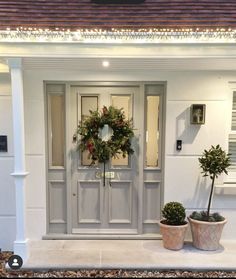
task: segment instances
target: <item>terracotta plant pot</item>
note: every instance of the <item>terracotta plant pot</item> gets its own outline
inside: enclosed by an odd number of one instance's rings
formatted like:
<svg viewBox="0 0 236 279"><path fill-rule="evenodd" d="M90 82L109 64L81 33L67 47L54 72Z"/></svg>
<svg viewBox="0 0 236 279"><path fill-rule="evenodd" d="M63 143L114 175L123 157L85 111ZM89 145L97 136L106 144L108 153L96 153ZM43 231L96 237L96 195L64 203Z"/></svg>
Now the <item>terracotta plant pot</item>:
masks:
<svg viewBox="0 0 236 279"><path fill-rule="evenodd" d="M188 224L187 222L186 224L177 226L163 224L160 220L160 231L162 235L163 242L163 246L168 249L173 250L179 250L183 248L185 235L187 230Z"/></svg>
<svg viewBox="0 0 236 279"><path fill-rule="evenodd" d="M193 246L199 249L213 251L219 249L219 244L223 228L227 221L227 218L223 221L217 222L210 222L200 221L189 218L188 219L190 224L192 235L193 242Z"/></svg>

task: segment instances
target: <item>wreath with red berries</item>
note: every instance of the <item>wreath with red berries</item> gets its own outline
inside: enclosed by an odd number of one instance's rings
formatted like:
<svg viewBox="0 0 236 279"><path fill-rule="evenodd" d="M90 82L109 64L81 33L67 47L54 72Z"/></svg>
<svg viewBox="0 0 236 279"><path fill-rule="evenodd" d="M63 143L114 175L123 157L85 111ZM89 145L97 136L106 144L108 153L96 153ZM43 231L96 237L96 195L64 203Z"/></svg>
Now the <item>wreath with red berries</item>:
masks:
<svg viewBox="0 0 236 279"><path fill-rule="evenodd" d="M74 136L74 140L77 145L77 150L83 151L88 150L89 154L89 159L91 159L91 164L95 164L95 162L104 163L112 158L117 158L118 154L122 154L123 157L135 153L131 146L131 140L134 135L133 129L132 120L126 120L124 112L122 109L118 109L112 106L108 107L104 106L101 111L90 111L90 116L83 121L78 126L77 132ZM101 138L100 133L100 129L101 131L106 124L112 130L112 134L110 138L106 141Z"/></svg>

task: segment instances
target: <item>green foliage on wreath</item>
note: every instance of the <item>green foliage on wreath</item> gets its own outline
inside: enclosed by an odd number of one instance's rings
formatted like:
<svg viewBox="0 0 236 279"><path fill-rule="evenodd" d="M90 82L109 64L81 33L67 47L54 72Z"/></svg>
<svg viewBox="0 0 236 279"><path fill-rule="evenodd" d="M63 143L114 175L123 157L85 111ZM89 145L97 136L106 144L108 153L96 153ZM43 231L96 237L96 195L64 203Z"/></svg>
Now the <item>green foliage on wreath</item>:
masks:
<svg viewBox="0 0 236 279"><path fill-rule="evenodd" d="M93 164L97 161L103 163L107 161L111 158L117 158L117 154L122 154L123 157L125 157L129 154L133 154L134 151L131 146L131 140L134 135L132 123L132 120L126 120L125 115L122 109L118 109L112 106L111 105L108 109L105 105L100 113L98 110L94 111L90 111L90 116L83 121L79 125L76 133L74 136L74 140L77 144L77 149L82 152L88 149L89 155L90 160L91 158ZM99 135L99 130L103 128L107 124L113 131L111 138L107 141L103 141Z"/></svg>

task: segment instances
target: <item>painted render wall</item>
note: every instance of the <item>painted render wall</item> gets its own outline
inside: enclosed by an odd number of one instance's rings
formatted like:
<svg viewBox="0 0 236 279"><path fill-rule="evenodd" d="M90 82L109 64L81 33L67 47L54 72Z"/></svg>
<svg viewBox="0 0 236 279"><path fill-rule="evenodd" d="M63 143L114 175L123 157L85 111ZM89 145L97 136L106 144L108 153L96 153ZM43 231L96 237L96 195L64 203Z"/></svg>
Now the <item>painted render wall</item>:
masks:
<svg viewBox="0 0 236 279"><path fill-rule="evenodd" d="M12 136L13 134L12 111L11 91L10 80L10 76L6 73L1 73L0 76L0 135L8 135L8 153L0 153L0 249L5 250L13 250L13 242L15 239L15 190L14 181L10 174L14 171L14 159L13 140Z"/></svg>
<svg viewBox="0 0 236 279"><path fill-rule="evenodd" d="M209 181L202 178L198 164L198 158L204 149L219 143L226 149L228 134L230 127L232 89L230 89L229 82L236 81L236 72L203 71L169 72L143 72L139 71L127 72L115 72L103 70L99 72L84 71L78 72L59 72L39 71L24 71L25 124L26 142L26 168L30 173L26 179L27 195L26 199L27 207L27 237L31 239L40 239L46 232L46 183L45 172L46 168L45 161L44 93L43 80L58 81L167 81L166 139L165 152L165 175L164 202L175 200L183 203L187 208L189 212L195 209L205 208L207 203ZM14 240L15 226L14 185L13 180L9 175L13 169L12 132L11 103L9 76L0 74L0 131L9 135L9 154L0 154L0 162L2 171L0 172L1 190L0 217L0 247L7 249L12 248L12 240ZM230 219L223 232L222 239L235 239L236 231L236 214L235 191L229 195L215 195L212 207ZM190 106L194 103L206 103L206 124L201 126L195 125L190 125ZM174 151L176 139L183 139L183 148L181 152ZM222 184L222 178L217 182Z"/></svg>

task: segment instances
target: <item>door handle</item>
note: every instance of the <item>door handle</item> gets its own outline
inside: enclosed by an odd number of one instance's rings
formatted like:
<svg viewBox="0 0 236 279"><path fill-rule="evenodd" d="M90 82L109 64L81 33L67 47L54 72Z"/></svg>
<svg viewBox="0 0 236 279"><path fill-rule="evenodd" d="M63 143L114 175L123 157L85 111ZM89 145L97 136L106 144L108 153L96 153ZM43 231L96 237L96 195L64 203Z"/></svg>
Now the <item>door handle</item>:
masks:
<svg viewBox="0 0 236 279"><path fill-rule="evenodd" d="M71 194L74 196L76 196L76 193Z"/></svg>

